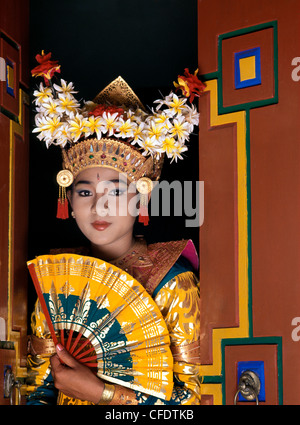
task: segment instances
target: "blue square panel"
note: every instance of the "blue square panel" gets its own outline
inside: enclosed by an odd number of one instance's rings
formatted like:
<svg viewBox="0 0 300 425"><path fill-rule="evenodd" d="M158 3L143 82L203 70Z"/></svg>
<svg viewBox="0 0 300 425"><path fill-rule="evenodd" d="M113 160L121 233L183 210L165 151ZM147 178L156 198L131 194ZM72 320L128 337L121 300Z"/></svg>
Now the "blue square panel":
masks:
<svg viewBox="0 0 300 425"><path fill-rule="evenodd" d="M234 69L235 89L239 89L253 86L261 84L261 68L260 47L256 47L256 48L234 53Z"/></svg>
<svg viewBox="0 0 300 425"><path fill-rule="evenodd" d="M259 377L260 383L260 391L258 395L258 401L265 401L265 378L264 365L264 361L240 361L237 365L237 387L241 376L243 372L247 371L251 371L255 373ZM249 402L249 400L246 400L239 392L238 401L244 401Z"/></svg>
<svg viewBox="0 0 300 425"><path fill-rule="evenodd" d="M14 91L15 81L16 76L15 75L15 68L13 62L11 62L8 58L6 61L6 89L7 93L14 97L15 95Z"/></svg>

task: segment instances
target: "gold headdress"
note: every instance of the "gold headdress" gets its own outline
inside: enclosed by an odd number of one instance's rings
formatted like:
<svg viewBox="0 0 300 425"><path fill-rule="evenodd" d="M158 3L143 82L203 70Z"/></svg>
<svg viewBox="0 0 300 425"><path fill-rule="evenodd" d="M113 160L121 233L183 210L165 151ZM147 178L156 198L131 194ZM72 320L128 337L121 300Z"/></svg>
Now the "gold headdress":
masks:
<svg viewBox="0 0 300 425"><path fill-rule="evenodd" d="M205 87L196 76L197 70L193 76L186 68L184 76L178 77L178 83L174 83L177 90L181 89L184 96L178 96L172 92L167 96L154 102L158 105L149 114L134 92L122 78L118 77L96 96L93 102L85 102L82 108L74 96L73 83L67 83L62 78L60 86L51 82L54 72L61 72L56 62L50 60L52 54L47 55L43 54L35 56L40 65L32 70L32 76L44 76L45 86L41 82L38 90L34 91L36 110L35 127L33 131L39 133L37 137L45 142L47 147L53 144L62 146L63 170L56 175L60 189L57 218L68 218L68 208L66 194L66 189L83 169L98 166L109 167L126 174L129 180L136 183L141 196L140 221L148 223L147 205L148 194L152 189L152 182L159 179L165 155L172 160L182 159L181 154L188 149L186 144L193 129L199 120L197 109L187 104L187 96L192 101L195 95L199 96Z"/></svg>

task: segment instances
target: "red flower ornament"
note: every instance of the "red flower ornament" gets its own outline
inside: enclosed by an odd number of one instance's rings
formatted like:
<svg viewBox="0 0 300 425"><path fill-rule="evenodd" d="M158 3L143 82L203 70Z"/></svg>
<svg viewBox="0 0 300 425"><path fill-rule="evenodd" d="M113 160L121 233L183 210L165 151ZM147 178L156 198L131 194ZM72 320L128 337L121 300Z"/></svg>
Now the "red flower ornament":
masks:
<svg viewBox="0 0 300 425"><path fill-rule="evenodd" d="M200 96L203 92L205 88L205 84L201 82L197 76L198 70L198 69L192 74L190 73L188 68L185 68L183 76L178 76L178 83L174 82L174 86L176 87L176 91L180 89L185 97L189 97L190 102L192 103L195 97L195 96L200 97Z"/></svg>
<svg viewBox="0 0 300 425"><path fill-rule="evenodd" d="M110 113L111 114L118 113L118 116L122 116L124 113L124 109L121 107L116 106L112 105L99 104L91 111L90 111L88 115L97 116L102 116L104 112Z"/></svg>
<svg viewBox="0 0 300 425"><path fill-rule="evenodd" d="M58 61L54 61L50 60L51 58L52 53L44 54L44 51L42 51L41 55L39 54L35 57L39 65L34 68L31 72L32 76L36 77L40 76L43 77L46 85L49 86L49 82L54 74L55 72L60 73L60 65L58 65Z"/></svg>

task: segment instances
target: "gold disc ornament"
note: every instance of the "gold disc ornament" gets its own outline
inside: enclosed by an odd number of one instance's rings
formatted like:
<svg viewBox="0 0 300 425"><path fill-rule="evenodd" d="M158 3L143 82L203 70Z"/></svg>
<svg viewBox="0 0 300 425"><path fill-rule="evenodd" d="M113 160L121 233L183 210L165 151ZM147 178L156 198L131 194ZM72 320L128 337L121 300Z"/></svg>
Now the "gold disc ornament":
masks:
<svg viewBox="0 0 300 425"><path fill-rule="evenodd" d="M136 186L137 189L140 194L140 199L139 218L139 222L143 223L145 226L148 225L149 221L148 208L148 197L151 192L153 188L153 183L151 179L147 177L142 177L137 181Z"/></svg>
<svg viewBox="0 0 300 425"><path fill-rule="evenodd" d="M137 181L136 186L138 192L144 195L145 195L151 192L153 188L153 183L151 179L147 177L142 177Z"/></svg>
<svg viewBox="0 0 300 425"><path fill-rule="evenodd" d="M57 175L57 183L62 187L69 187L73 182L73 174L68 170L61 170Z"/></svg>

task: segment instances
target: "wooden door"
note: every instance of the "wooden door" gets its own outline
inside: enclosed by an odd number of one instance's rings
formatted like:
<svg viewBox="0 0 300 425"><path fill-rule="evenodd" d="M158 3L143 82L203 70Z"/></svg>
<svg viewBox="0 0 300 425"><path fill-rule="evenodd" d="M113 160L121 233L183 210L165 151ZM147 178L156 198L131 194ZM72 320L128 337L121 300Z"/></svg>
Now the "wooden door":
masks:
<svg viewBox="0 0 300 425"><path fill-rule="evenodd" d="M0 405L9 404L9 399L4 397L3 382L4 376L8 369L13 372L15 378L24 383L26 375L27 319L27 272L26 268L27 252L28 206L28 168L29 156L28 152L29 134L29 98L28 94L29 80L28 50L29 46L29 0L0 0L0 64L1 68L0 77L0 161L0 255Z"/></svg>
<svg viewBox="0 0 300 425"><path fill-rule="evenodd" d="M299 0L226 0L198 0L198 36L199 70L207 84L206 93L200 100L200 133L199 150L200 178L205 186L204 223L200 229L200 271L202 310L202 346L203 404L233 404L238 385L238 377L243 367L254 368L261 379L264 392L260 393L259 404L300 404L300 398L300 316L300 220L300 151L299 135L300 89L300 40L299 27L300 5ZM242 403L238 394L237 405Z"/></svg>

